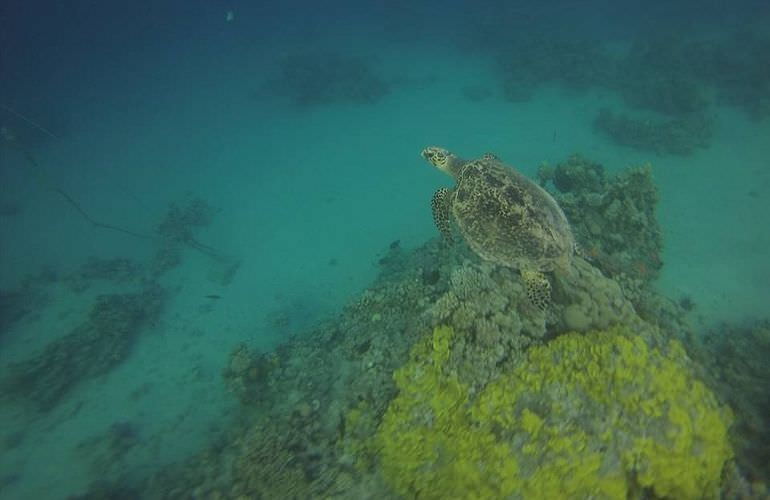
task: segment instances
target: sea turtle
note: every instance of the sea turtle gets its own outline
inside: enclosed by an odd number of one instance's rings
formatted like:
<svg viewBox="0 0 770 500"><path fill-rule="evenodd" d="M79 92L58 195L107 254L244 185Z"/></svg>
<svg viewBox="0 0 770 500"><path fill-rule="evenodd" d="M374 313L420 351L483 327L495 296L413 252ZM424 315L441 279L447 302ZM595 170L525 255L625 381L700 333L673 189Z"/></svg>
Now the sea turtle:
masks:
<svg viewBox="0 0 770 500"><path fill-rule="evenodd" d="M501 161L494 154L487 154L476 160L466 161L440 147L428 147L420 153L430 163L456 180L454 189L441 188L433 195L432 208L435 223L446 240L452 242L451 221L453 217L469 247L483 259L519 270L526 286L528 296L533 304L542 310L546 309L550 301L551 284L544 273L554 271L568 272L575 247L573 234L565 215L556 202L544 189Z"/></svg>

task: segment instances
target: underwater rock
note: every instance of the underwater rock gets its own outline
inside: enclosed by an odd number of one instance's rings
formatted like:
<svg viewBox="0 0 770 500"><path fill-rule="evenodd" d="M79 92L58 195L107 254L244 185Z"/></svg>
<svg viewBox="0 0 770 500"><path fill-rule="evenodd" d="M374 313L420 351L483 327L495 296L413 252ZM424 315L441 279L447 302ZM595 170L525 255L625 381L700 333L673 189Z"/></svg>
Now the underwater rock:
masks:
<svg viewBox="0 0 770 500"><path fill-rule="evenodd" d="M11 364L0 382L4 396L30 403L40 411L48 411L57 404L81 381L106 373L124 360L129 354L135 338L144 326L155 320L161 312L164 294L160 287L152 286L139 293L100 295L89 312L88 319L66 335L48 344L42 352L27 360Z"/></svg>

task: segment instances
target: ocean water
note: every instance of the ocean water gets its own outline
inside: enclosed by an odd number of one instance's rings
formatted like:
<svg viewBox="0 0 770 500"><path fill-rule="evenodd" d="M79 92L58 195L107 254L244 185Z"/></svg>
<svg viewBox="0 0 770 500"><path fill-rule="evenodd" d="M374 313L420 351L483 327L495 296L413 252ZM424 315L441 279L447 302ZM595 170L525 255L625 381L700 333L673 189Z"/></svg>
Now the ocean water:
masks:
<svg viewBox="0 0 770 500"><path fill-rule="evenodd" d="M79 498L101 480L143 498L158 495L146 482L170 464L185 462L216 442L233 443L246 413L221 377L239 343L267 353L345 313L382 271L379 262L395 247L411 253L437 237L429 205L434 190L454 183L419 157L424 146L439 145L469 159L490 151L534 180L541 164L557 165L574 153L602 164L610 175L649 162L659 194L657 214L663 234L662 269L649 290L682 306L696 336L767 320L770 303L770 95L770 10L765 2L656 2L646 5L618 2L389 2L275 3L172 1L149 4L76 2L4 1L0 45L0 293L0 364L4 390L0 423L0 499ZM680 128L654 143L631 146L593 126L603 107L633 117L643 124L699 118L708 121L708 134ZM91 314L100 295L148 293L159 289L157 303L140 305L128 319L109 309L119 326L137 330L112 363L89 334L111 332L109 320ZM699 42L706 61L685 70L662 56ZM74 380L52 396L35 381L55 371ZM685 82L672 93L644 92L661 81ZM63 368L49 357L53 345L75 361ZM172 265L157 267L163 244L172 245ZM328 497L357 498L366 487L359 485ZM666 140L686 144L685 152L666 149ZM74 332L80 335L74 344L56 344ZM650 47L651 59L629 56ZM371 489L369 498L387 498L382 490ZM583 42L609 56L600 60ZM171 229L158 226L171 213ZM189 224L179 217L200 216Z"/></svg>

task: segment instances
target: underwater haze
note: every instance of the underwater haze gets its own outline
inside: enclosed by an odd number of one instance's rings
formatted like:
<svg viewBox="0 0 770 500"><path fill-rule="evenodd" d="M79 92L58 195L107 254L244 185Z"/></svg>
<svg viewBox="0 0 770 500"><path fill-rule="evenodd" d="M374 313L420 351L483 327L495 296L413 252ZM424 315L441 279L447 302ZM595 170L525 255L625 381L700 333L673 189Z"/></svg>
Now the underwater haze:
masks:
<svg viewBox="0 0 770 500"><path fill-rule="evenodd" d="M770 498L770 224L770 3L757 0L652 2L585 1L313 2L184 1L122 2L4 0L0 16L0 499L231 498L299 499L496 498Z"/></svg>

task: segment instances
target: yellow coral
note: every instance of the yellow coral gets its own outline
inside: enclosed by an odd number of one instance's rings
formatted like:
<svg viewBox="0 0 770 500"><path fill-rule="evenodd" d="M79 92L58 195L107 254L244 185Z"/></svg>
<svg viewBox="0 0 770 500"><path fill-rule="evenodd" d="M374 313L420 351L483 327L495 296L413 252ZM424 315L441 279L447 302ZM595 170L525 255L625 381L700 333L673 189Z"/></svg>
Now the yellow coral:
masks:
<svg viewBox="0 0 770 500"><path fill-rule="evenodd" d="M445 363L449 359L451 343L454 333L450 327L435 328L432 336L420 342L413 347L408 363L393 374L400 393L391 403L383 418L376 438L381 450L381 461L383 472L398 493L408 497L418 496L428 498L499 498L501 493L514 491L507 477L515 477L515 463L509 457L507 446L498 444L492 434L472 429L467 419L466 405L468 398L468 389L453 375L444 373ZM498 482L489 482L490 473L499 478Z"/></svg>
<svg viewBox="0 0 770 500"><path fill-rule="evenodd" d="M442 326L413 348L409 362L393 375L400 391L389 407L376 434L384 474L397 492L406 497L433 498L498 498L516 495L526 498L627 498L632 492L649 491L659 498L717 498L722 467L733 455L726 436L731 417L728 410L720 406L711 392L689 372L683 348L674 341L664 349L651 348L640 338L623 329L561 336L547 345L529 350L526 361L488 386L472 402L467 389L455 376L446 372L454 331Z"/></svg>

